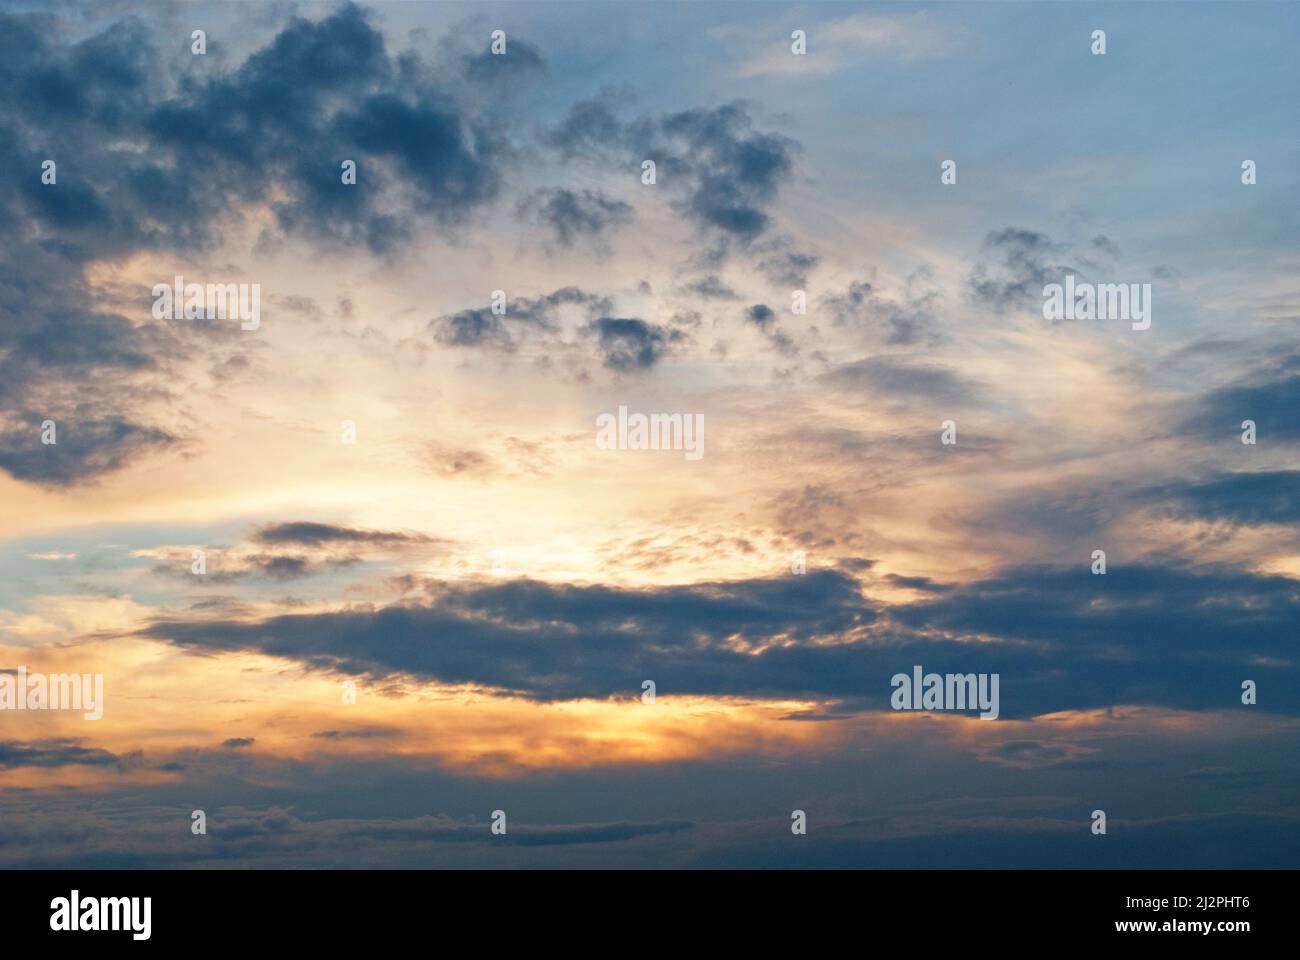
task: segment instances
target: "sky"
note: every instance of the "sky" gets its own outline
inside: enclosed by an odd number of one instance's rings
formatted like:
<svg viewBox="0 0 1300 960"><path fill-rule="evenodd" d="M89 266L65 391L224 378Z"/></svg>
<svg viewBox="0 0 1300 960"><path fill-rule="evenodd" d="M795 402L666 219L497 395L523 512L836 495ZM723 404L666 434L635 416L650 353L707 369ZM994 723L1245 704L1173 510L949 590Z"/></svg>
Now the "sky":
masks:
<svg viewBox="0 0 1300 960"><path fill-rule="evenodd" d="M0 609L0 676L100 675L104 711L0 709L0 864L6 867L905 868L1300 867L1300 225L1297 202L1300 7L1287 3L97 3L0 1ZM896 677L914 670L998 678L997 718L968 709L896 709ZM1151 318L1045 319L1046 288L1066 281L1146 288ZM160 308L175 280L257 286L256 318ZM621 411L700 424L697 449L641 449L599 430Z"/></svg>

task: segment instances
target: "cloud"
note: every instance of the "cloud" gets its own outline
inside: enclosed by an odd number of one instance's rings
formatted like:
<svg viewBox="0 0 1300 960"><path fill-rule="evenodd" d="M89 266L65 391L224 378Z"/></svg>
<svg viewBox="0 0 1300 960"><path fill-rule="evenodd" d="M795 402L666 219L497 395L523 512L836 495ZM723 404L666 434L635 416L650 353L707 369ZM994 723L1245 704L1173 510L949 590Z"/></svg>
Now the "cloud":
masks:
<svg viewBox="0 0 1300 960"><path fill-rule="evenodd" d="M871 282L853 281L843 293L831 293L822 298L822 308L829 312L836 324L864 332L888 345L913 345L932 337L935 320L933 311L938 295L933 289L919 294L913 288L915 280L929 276L923 269L910 278L901 300L883 295Z"/></svg>
<svg viewBox="0 0 1300 960"><path fill-rule="evenodd" d="M384 728L368 727L359 729L343 730L327 730L312 732L311 737L319 739L338 740L383 739L393 738L401 735L401 731L395 728Z"/></svg>
<svg viewBox="0 0 1300 960"><path fill-rule="evenodd" d="M1294 414L1300 407L1300 355L1293 355L1282 360L1268 370L1256 372L1238 382L1212 390L1196 400L1196 413L1182 423L1181 429L1208 441L1240 443L1242 421L1253 420L1256 425L1257 442L1262 445L1279 441L1293 443L1300 439L1300 418Z"/></svg>
<svg viewBox="0 0 1300 960"><path fill-rule="evenodd" d="M430 321L429 326L438 342L446 346L463 347L493 346L499 349L508 351L514 349L515 344L501 315L495 313L488 307L468 309Z"/></svg>
<svg viewBox="0 0 1300 960"><path fill-rule="evenodd" d="M501 141L419 72L417 62L396 63L363 8L348 3L318 22L295 18L269 43L234 70L185 87L144 114L143 132L158 143L170 164L143 166L136 172L143 188L212 217L232 196L244 202L271 200L280 229L320 245L363 246L380 255L392 254L412 233L416 216L453 223L496 196L500 184ZM355 159L358 169L356 186L341 183L340 160Z"/></svg>
<svg viewBox="0 0 1300 960"><path fill-rule="evenodd" d="M1176 481L1147 488L1135 495L1138 500L1152 503L1178 517L1214 521L1224 521L1247 525L1300 523L1300 471L1279 470L1220 474L1201 481Z"/></svg>
<svg viewBox="0 0 1300 960"><path fill-rule="evenodd" d="M506 352L514 351L521 339L540 334L558 334L560 330L559 313L563 308L574 307L591 319L613 308L611 299L570 286L558 289L547 295L535 298L519 297L507 301L504 313L494 313L490 307L471 308L430 320L428 327L437 342L451 347L484 347Z"/></svg>
<svg viewBox="0 0 1300 960"><path fill-rule="evenodd" d="M589 100L575 105L563 122L553 129L548 139L567 159L576 155L606 156L621 167L629 165L636 170L646 158L657 163L657 185L681 196L678 209L720 236L746 243L760 236L771 223L766 209L792 174L798 142L781 134L756 132L746 107L740 102L661 115L647 115L623 124L604 103Z"/></svg>
<svg viewBox="0 0 1300 960"><path fill-rule="evenodd" d="M227 584L250 580L265 579L281 582L334 572L371 561L383 561L434 545L444 545L445 540L416 532L369 530L311 521L292 521L265 524L253 532L246 542L231 548L210 546L206 550L207 572L196 582L191 571L192 549L187 546L167 546L137 551L136 556L161 557L164 561L153 568L154 573L192 583ZM296 548L291 552L282 552L276 548Z"/></svg>
<svg viewBox="0 0 1300 960"><path fill-rule="evenodd" d="M473 127L455 105L433 94L416 103L409 103L394 93L384 93L365 98L359 109L335 119L335 125L362 153L391 160L402 183L415 186L416 209L448 222L463 218L471 209L497 196L500 178L492 153L501 147L486 127Z"/></svg>
<svg viewBox="0 0 1300 960"><path fill-rule="evenodd" d="M542 828L513 832L513 842L528 846L547 846L620 842L640 837L691 830L695 826L691 821L676 820L648 823L625 822Z"/></svg>
<svg viewBox="0 0 1300 960"><path fill-rule="evenodd" d="M428 543L432 539L425 535L415 533L356 529L316 522L297 521L269 524L260 529L252 536L254 541L267 544L293 544L317 546L339 543L360 544L397 545Z"/></svg>
<svg viewBox="0 0 1300 960"><path fill-rule="evenodd" d="M984 250L1001 257L1001 264L992 266L983 262L977 262L966 280L972 297L976 302L995 309L1036 305L1041 307L1044 285L1062 281L1067 272L1082 275L1072 267L1059 264L1056 260L1063 249L1044 234L1015 227L1007 227L987 234L983 246Z"/></svg>
<svg viewBox="0 0 1300 960"><path fill-rule="evenodd" d="M716 275L708 275L685 285L682 289L685 293L692 294L708 299L729 300L739 299L737 293L728 286Z"/></svg>
<svg viewBox="0 0 1300 960"><path fill-rule="evenodd" d="M838 366L823 376L826 381L835 385L900 399L921 398L947 403L964 403L976 399L980 393L979 384L945 367L888 356L877 356Z"/></svg>
<svg viewBox="0 0 1300 960"><path fill-rule="evenodd" d="M363 557L355 555L326 555L321 558L295 554L256 553L243 550L209 550L207 561L210 567L200 580L196 581L190 567L191 555L188 550L178 550L164 562L151 569L154 574L194 584L222 585L261 579L279 582L297 580L354 566L363 562Z"/></svg>
<svg viewBox="0 0 1300 960"><path fill-rule="evenodd" d="M53 738L34 741L0 741L0 770L10 770L23 767L58 767L70 765L103 766L119 764L121 758L103 749L81 746L81 738Z"/></svg>
<svg viewBox="0 0 1300 960"><path fill-rule="evenodd" d="M623 675L680 652L691 662L672 669L673 688L684 691L675 678L698 667L705 670L689 687L698 691L718 683L734 691L745 686L744 670L733 674L727 666L744 664L745 655L715 648L704 659L720 658L709 665L687 652L706 639L746 638L762 643L778 632L796 640L846 631L873 618L852 580L839 574L822 572L799 578L707 584L642 591L594 586L549 585L528 580L486 585L430 584L431 598L427 605L388 607L372 614L352 613L283 616L259 624L217 620L160 622L145 630L146 635L195 647L227 649L255 648L350 672L406 672L525 691L534 697L605 696L624 690Z"/></svg>
<svg viewBox="0 0 1300 960"><path fill-rule="evenodd" d="M0 433L0 466L16 479L53 487L71 486L85 483L121 468L127 461L146 453L164 449L176 443L176 438L161 430L137 424L120 417L79 419L89 410L83 408L67 418L55 421L55 442L47 444L42 441L44 420L39 413L29 410L19 413L18 420L26 422Z"/></svg>
<svg viewBox="0 0 1300 960"><path fill-rule="evenodd" d="M427 602L366 611L286 615L256 622L231 620L159 621L143 635L205 650L253 650L351 674L403 674L501 689L538 700L631 696L645 677L655 678L661 696L680 694L844 700L887 710L891 676L918 664L938 672L1000 673L1003 716L1009 717L1128 704L1196 709L1229 708L1237 703L1241 678L1252 677L1275 692L1264 709L1289 713L1300 711L1300 679L1290 649L1300 624L1300 581L1228 569L1115 565L1105 577L1094 577L1085 563L1071 568L1025 567L971 583L931 588L921 601L886 604L864 595L858 581L840 570L811 571L804 576L636 589L518 581L482 584L429 583Z"/></svg>
<svg viewBox="0 0 1300 960"><path fill-rule="evenodd" d="M597 338L605 366L613 370L624 372L648 369L656 364L666 353L672 345L685 339L685 335L680 331L652 324L640 319L601 317L588 326L588 331Z"/></svg>
<svg viewBox="0 0 1300 960"><path fill-rule="evenodd" d="M551 230L559 244L569 248L581 237L599 238L614 227L631 223L635 218L631 204L609 198L600 192L587 189L576 191L560 188L536 191L531 197L521 202L519 208L520 216L531 217Z"/></svg>
<svg viewBox="0 0 1300 960"><path fill-rule="evenodd" d="M484 453L470 449L453 449L433 442L427 449L426 461L433 471L442 477L481 476L492 473L494 469L493 461Z"/></svg>
<svg viewBox="0 0 1300 960"><path fill-rule="evenodd" d="M0 14L0 79L15 95L0 103L0 170L29 172L0 196L0 222L8 237L0 258L0 308L8 318L0 331L0 467L23 481L52 486L84 484L175 445L173 431L149 423L141 412L140 379L163 373L161 361L189 355L204 340L222 335L214 325L135 324L122 315L97 309L85 272L93 264L151 250L184 255L215 248L249 207L268 206L275 216L270 232L294 236L319 248L360 247L380 256L395 255L422 224L458 224L498 196L506 148L494 129L439 87L435 72L410 53L392 57L366 11L349 2L318 21L293 18L266 44L229 69L218 56L203 57L202 69L160 54L144 21L127 17L74 43L44 14ZM41 446L35 426L48 417L60 425L59 445ZM58 162L57 182L44 185L34 173L47 158ZM356 186L341 183L341 158L358 162ZM93 414L69 399L79 394L97 397ZM515 41L516 59L528 59L530 47Z"/></svg>
<svg viewBox="0 0 1300 960"><path fill-rule="evenodd" d="M818 256L812 253L795 250L791 241L787 238L779 238L756 246L754 252L759 258L757 267L772 283L797 288L807 287L809 273L817 266L820 261Z"/></svg>
<svg viewBox="0 0 1300 960"><path fill-rule="evenodd" d="M625 822L594 824L531 826L511 826L506 834L493 837L492 841L506 846L547 847L625 842L632 839L690 830L695 826L691 821L671 820L645 823ZM485 829L477 824L460 825L426 818L422 821L391 825L379 824L358 828L349 833L350 837L380 840L404 840L424 842L483 844Z"/></svg>
<svg viewBox="0 0 1300 960"><path fill-rule="evenodd" d="M745 321L757 327L779 352L787 356L792 356L798 353L798 348L791 337L777 326L775 312L765 304L754 304L744 312Z"/></svg>

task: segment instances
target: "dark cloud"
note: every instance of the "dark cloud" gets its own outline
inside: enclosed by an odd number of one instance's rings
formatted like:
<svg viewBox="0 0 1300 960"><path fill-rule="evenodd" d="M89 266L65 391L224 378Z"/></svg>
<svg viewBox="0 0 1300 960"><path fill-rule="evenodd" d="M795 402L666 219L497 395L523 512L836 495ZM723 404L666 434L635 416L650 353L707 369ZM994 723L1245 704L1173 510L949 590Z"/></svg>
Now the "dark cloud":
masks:
<svg viewBox="0 0 1300 960"><path fill-rule="evenodd" d="M492 839L506 846L546 847L620 842L642 837L690 830L694 825L691 821L677 820L646 823L620 822L616 823L545 826L512 826L507 833ZM358 829L349 833L350 837L369 838L382 841L400 839L421 842L484 844L485 827L477 824L460 825L428 820L419 823L398 825L377 825Z"/></svg>
<svg viewBox="0 0 1300 960"><path fill-rule="evenodd" d="M692 763L689 778L664 764L605 775L550 773L541 781L511 781L511 796L531 810L584 804L584 797L616 798L638 809L624 821L550 819L534 824L512 816L507 835L492 835L485 819L422 815L431 795L464 809L491 810L500 796L501 782L402 777L411 760L337 768L329 791L313 791L310 815L293 809L301 790L234 784L240 804L208 819L208 843L187 842L156 804L141 803L139 789L96 792L92 800L74 795L23 797L11 790L0 830L0 856L5 868L172 869L202 865L232 868L465 868L643 868L647 865L700 869L922 867L1036 868L1288 868L1300 853L1291 825L1295 775L1264 768L1249 754L1207 780L1197 795L1219 798L1206 808L1168 785L1195 786L1175 760L1106 769L1109 795L1123 798L1124 817L1112 813L1112 825L1122 825L1124 844L1101 844L1079 827L1078 795L1095 788L1098 765L1064 761L1017 765L1013 773L991 780L992 764L977 764L959 749L933 757L911 739L902 751L881 756L884 744L833 768L822 755L806 763L728 757L725 764ZM806 842L772 843L772 837L790 829L788 815L763 801L802 781L819 783L821 803ZM1250 785L1274 802L1265 814L1241 814L1242 788ZM163 795L169 810L186 805L194 787ZM377 793L403 813L367 815ZM287 762L277 766L278 780L301 776L308 766ZM889 771L902 768L912 774L902 785ZM282 805L267 805L268 790ZM1014 759L1034 750L1009 751Z"/></svg>
<svg viewBox="0 0 1300 960"><path fill-rule="evenodd" d="M494 465L492 459L477 450L447 448L438 444L432 444L428 448L426 461L434 472L444 477L481 476L494 472Z"/></svg>
<svg viewBox="0 0 1300 960"><path fill-rule="evenodd" d="M1180 481L1154 486L1140 492L1135 496L1139 501L1151 503L1177 517L1251 525L1300 523L1300 471L1282 471L1222 474L1201 481Z"/></svg>
<svg viewBox="0 0 1300 960"><path fill-rule="evenodd" d="M0 741L0 770L9 770L24 767L57 767L71 765L105 766L119 763L121 758L103 749L82 746L79 738L54 738L34 741Z"/></svg>
<svg viewBox="0 0 1300 960"><path fill-rule="evenodd" d="M166 448L176 442L176 438L158 429L137 424L120 417L79 419L88 412L84 408L71 414L71 419L55 419L55 443L43 444L42 415L34 411L23 411L19 416L21 424L0 434L0 467L17 479L48 486L69 486L88 482L117 469L136 456Z"/></svg>
<svg viewBox="0 0 1300 960"><path fill-rule="evenodd" d="M532 217L552 231L557 241L567 248L583 237L599 238L613 227L630 223L635 219L631 205L608 197L598 191L555 188L539 191L521 203L519 209L522 216Z"/></svg>
<svg viewBox="0 0 1300 960"><path fill-rule="evenodd" d="M503 145L493 131L438 89L411 57L393 58L363 9L348 3L318 22L295 18L266 46L232 72L186 82L178 95L157 104L143 119L144 130L171 156L172 164L140 168L150 191L211 213L230 196L245 201L273 197L280 228L318 244L360 246L388 255L414 231L414 215L445 223L458 221L498 194ZM358 163L356 186L341 183L341 162L350 159Z"/></svg>
<svg viewBox="0 0 1300 960"><path fill-rule="evenodd" d="M1020 740L1012 740L998 745L991 750L992 755L1014 763L1036 763L1053 762L1066 759L1070 756L1065 748L1049 745L1034 741Z"/></svg>
<svg viewBox="0 0 1300 960"><path fill-rule="evenodd" d="M795 288L807 287L809 273L819 264L819 258L814 254L794 249L789 238L778 238L759 247L755 251L759 258L757 266L772 283Z"/></svg>
<svg viewBox="0 0 1300 960"><path fill-rule="evenodd" d="M1255 422L1257 445L1264 446L1280 441L1290 444L1300 440L1300 417L1295 414L1300 408L1300 355L1289 357L1270 370L1258 372L1245 380L1210 391L1196 401L1196 413L1182 423L1181 429L1211 442L1240 444L1243 422L1249 419ZM1251 450L1249 446L1242 445L1242 450Z"/></svg>
<svg viewBox="0 0 1300 960"><path fill-rule="evenodd" d="M538 298L517 297L507 301L504 314L493 313L491 307L472 308L431 320L428 325L436 340L443 345L457 347L486 347L508 352L514 350L521 338L540 333L556 334L559 330L559 311L566 307L576 308L592 320L613 308L609 298L586 292L574 287L565 287Z"/></svg>
<svg viewBox="0 0 1300 960"><path fill-rule="evenodd" d="M623 124L603 102L593 101L580 101L573 105L565 118L547 137L548 143L563 153L567 159L591 150L606 149L625 135Z"/></svg>
<svg viewBox="0 0 1300 960"><path fill-rule="evenodd" d="M512 833L513 842L527 846L545 846L620 842L640 837L691 830L695 826L691 821L678 820L650 823L636 823L622 822L606 824L582 825L531 829Z"/></svg>
<svg viewBox="0 0 1300 960"><path fill-rule="evenodd" d="M431 537L415 533L356 529L329 524L304 521L269 524L256 531L252 539L264 544L294 544L315 546L342 543L388 545L401 545L431 542Z"/></svg>
<svg viewBox="0 0 1300 960"><path fill-rule="evenodd" d="M470 209L495 195L498 178L494 156L495 138L478 136L474 122L427 84L416 83L387 53L382 37L361 8L349 3L318 22L294 18L272 41L231 72L187 80L176 95L156 104L143 118L144 133L157 142L170 162L140 168L141 185L211 219L231 200L246 202L273 198L279 228L317 244L359 246L390 255L413 229L411 210L445 221L459 219ZM356 186L341 183L341 161L354 160L358 168Z"/></svg>
<svg viewBox="0 0 1300 960"><path fill-rule="evenodd" d="M837 367L824 376L827 382L843 387L860 390L900 399L922 398L945 403L962 403L972 401L979 393L979 385L947 368L888 356L868 358Z"/></svg>
<svg viewBox="0 0 1300 960"><path fill-rule="evenodd" d="M222 742L221 746L228 749L237 749L251 747L255 742L255 738L244 738L236 737L227 739Z"/></svg>
<svg viewBox="0 0 1300 960"><path fill-rule="evenodd" d="M118 469L132 459L166 450L178 440L170 431L147 422L137 411L139 400L129 387L135 377L152 375L162 369L155 356L167 357L179 349L178 337L150 322L137 326L121 314L87 307L95 299L77 263L71 262L63 249L26 241L22 230L14 229L0 253L0 312L6 319L0 326L0 467L19 480L50 486L69 486L92 480ZM41 444L42 424L47 419L55 422L57 444ZM6 148L0 135L0 155ZM0 190L0 210L6 201Z"/></svg>
<svg viewBox="0 0 1300 960"><path fill-rule="evenodd" d="M1289 652L1300 623L1300 585L1294 579L1230 570L1120 565L1096 577L1083 562L1071 568L1027 567L974 583L932 587L926 600L887 606L864 595L857 581L841 571L823 570L785 578L636 589L516 581L497 584L430 584L428 603L376 610L283 616L257 622L224 621L158 622L145 635L203 649L251 649L349 673L408 674L501 688L541 700L635 695L643 678L655 678L660 693L847 700L886 709L892 675L918 664L936 672L999 673L1004 717L1125 704L1228 710L1239 704L1240 681L1252 678L1270 692L1259 708L1293 714L1300 708L1300 681Z"/></svg>
<svg viewBox="0 0 1300 960"><path fill-rule="evenodd" d="M363 557L355 555L327 555L322 558L291 554L260 553L228 556L219 554L209 558L209 570L200 578L192 573L188 556L176 561L159 564L151 570L155 574L199 585L227 585L245 581L268 580L278 582L290 581L337 571L363 563ZM331 546L328 542L314 546Z"/></svg>
<svg viewBox="0 0 1300 960"><path fill-rule="evenodd" d="M1098 489L1095 482L1070 483L1058 478L1041 487L1025 482L1019 488L996 495L988 505L958 521L975 537L1001 537L1009 534L1018 537L1040 538L1043 542L1057 545L1074 541L1088 541L1107 535L1114 523L1122 519L1131 507L1131 503L1108 486ZM964 436L961 442L964 446L970 439L979 444L984 438Z"/></svg>
<svg viewBox="0 0 1300 960"><path fill-rule="evenodd" d="M931 593L945 593L954 589L954 585L937 582L928 577L914 576L904 576L896 574L889 574L884 578L890 583L898 587Z"/></svg>
<svg viewBox="0 0 1300 960"><path fill-rule="evenodd" d="M416 209L445 221L461 219L469 210L496 196L499 188L499 174L493 161L493 151L500 148L488 128L474 128L453 103L435 95L411 104L393 92L369 96L357 110L338 117L334 124L363 154L390 159L401 182L415 187Z"/></svg>
<svg viewBox="0 0 1300 960"><path fill-rule="evenodd" d="M999 257L1001 262L992 266L978 261L967 279L968 288L975 301L991 308L1000 309L1036 304L1041 307L1043 289L1048 283L1062 282L1066 273L1080 274L1074 268L1060 264L1057 259L1063 252L1060 245L1052 242L1045 234L1014 227L1009 227L988 233L983 244L984 251Z"/></svg>
<svg viewBox="0 0 1300 960"><path fill-rule="evenodd" d="M605 366L616 371L625 372L647 369L655 365L665 354L672 345L685 339L685 335L679 330L665 328L636 318L623 318L601 317L592 323L587 330L597 338Z"/></svg>
<svg viewBox="0 0 1300 960"><path fill-rule="evenodd" d="M723 237L746 243L760 236L771 224L767 209L792 173L798 142L783 135L753 131L753 121L743 104L735 103L656 116L647 115L623 124L605 104L596 100L576 104L548 140L566 156L605 156L634 175L643 159L656 162L657 185L682 196L680 208L702 226L716 231Z"/></svg>
<svg viewBox="0 0 1300 960"><path fill-rule="evenodd" d="M503 350L514 349L514 342L509 333L503 315L493 313L489 307L468 309L430 321L429 326L438 342L446 346L461 347L491 345Z"/></svg>
<svg viewBox="0 0 1300 960"><path fill-rule="evenodd" d="M754 304L745 311L744 316L746 321L756 326L776 349L785 356L794 356L800 351L788 333L778 327L775 312L765 304Z"/></svg>
<svg viewBox="0 0 1300 960"><path fill-rule="evenodd" d="M251 569L270 579L281 581L303 578L313 569L310 560L305 557L282 555L262 555L251 558L247 561Z"/></svg>
<svg viewBox="0 0 1300 960"><path fill-rule="evenodd" d="M738 299L736 292L728 286L716 275L709 275L698 279L686 285L681 289L685 292L709 299L730 300Z"/></svg>
<svg viewBox="0 0 1300 960"><path fill-rule="evenodd" d="M493 127L439 88L436 73L411 53L391 57L363 8L346 3L318 21L294 18L242 63L227 69L221 57L173 57L160 52L144 21L128 17L78 41L48 14L0 14L0 81L11 94L0 105L0 221L7 237L0 261L0 416L6 423L0 442L0 466L22 481L60 486L84 483L172 445L173 435L140 414L139 378L164 372L160 363L221 341L214 325L135 324L125 316L91 307L99 297L86 281L87 266L149 250L189 254L214 248L247 204L270 203L280 235L292 235L319 247L356 246L384 256L395 254L422 223L457 224L498 195L506 149ZM41 447L25 424L55 419L62 431L57 446ZM356 186L341 183L341 162L349 158L359 165ZM56 184L41 183L41 165L47 158L58 163ZM76 410L77 394L97 396L95 415ZM536 55L525 43L514 42L516 62Z"/></svg>
<svg viewBox="0 0 1300 960"><path fill-rule="evenodd" d="M881 294L870 282L855 281L842 293L833 293L822 298L822 308L828 312L836 324L864 331L884 343L894 345L914 345L930 337L934 326L933 307L938 295L933 290L920 293L911 290L911 282L901 301Z"/></svg>
<svg viewBox="0 0 1300 960"><path fill-rule="evenodd" d="M370 739L383 739L390 738L400 735L400 731L388 728L362 728L349 730L328 730L313 732L311 736L318 739L341 740Z"/></svg>
<svg viewBox="0 0 1300 960"><path fill-rule="evenodd" d="M527 580L491 585L435 584L428 605L392 607L376 612L285 616L258 624L227 621L157 623L145 633L189 646L235 649L249 646L350 672L410 672L518 689L545 699L626 692L625 677L682 653L692 662L673 669L670 686L681 691L676 678L698 667L705 671L688 684L697 691L717 683L732 690L745 687L747 678L730 670L746 659L739 651L713 648L726 638L763 642L778 632L797 641L849 631L874 619L872 608L863 602L855 582L841 574L824 572L786 579L706 584L641 591L594 586L553 586Z"/></svg>

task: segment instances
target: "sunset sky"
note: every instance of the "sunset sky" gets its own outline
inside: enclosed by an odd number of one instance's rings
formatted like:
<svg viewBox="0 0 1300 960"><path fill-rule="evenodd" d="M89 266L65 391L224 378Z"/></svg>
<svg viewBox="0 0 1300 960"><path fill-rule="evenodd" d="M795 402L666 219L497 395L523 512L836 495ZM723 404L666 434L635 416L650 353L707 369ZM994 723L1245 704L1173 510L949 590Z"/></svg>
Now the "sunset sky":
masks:
<svg viewBox="0 0 1300 960"><path fill-rule="evenodd" d="M1300 107L1300 8L1294 4L405 3L0 3L0 669L104 675L104 718L68 711L0 711L0 867L1300 867ZM891 676L925 670L1000 676L1000 716L890 709ZM1153 321L1043 319L1043 286L1078 281L1151 284ZM598 446L597 419L620 410L703 417L703 455ZM155 317L153 288L185 281L260 286L261 320Z"/></svg>

